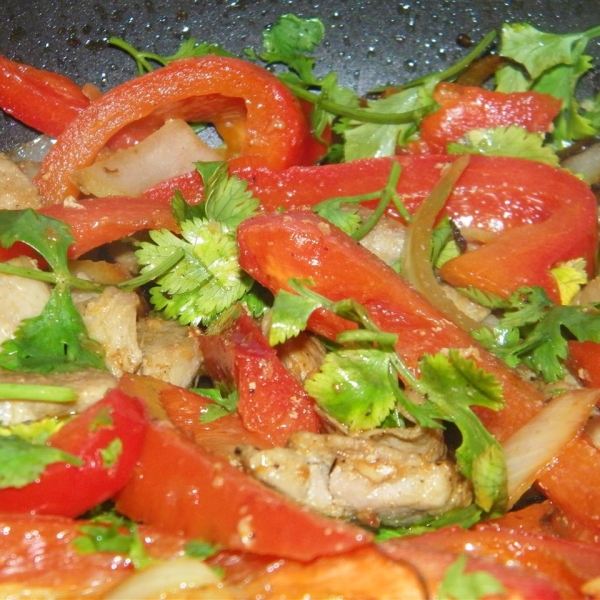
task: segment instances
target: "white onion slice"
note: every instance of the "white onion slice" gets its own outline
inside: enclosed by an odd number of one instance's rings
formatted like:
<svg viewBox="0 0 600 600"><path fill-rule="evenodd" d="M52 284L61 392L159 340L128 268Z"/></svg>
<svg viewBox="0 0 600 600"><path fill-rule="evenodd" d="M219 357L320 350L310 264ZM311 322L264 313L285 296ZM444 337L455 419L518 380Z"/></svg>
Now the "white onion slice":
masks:
<svg viewBox="0 0 600 600"><path fill-rule="evenodd" d="M600 143L596 143L588 148L562 161L562 166L568 169L577 175L581 176L586 183L591 184L600 183Z"/></svg>
<svg viewBox="0 0 600 600"><path fill-rule="evenodd" d="M75 172L73 178L75 182L85 194L101 197L112 195L139 196L144 191L164 180L192 171L195 162L223 160L222 156L200 139L186 122L180 119L174 119L169 121L161 128L136 145L116 152L107 158Z"/></svg>
<svg viewBox="0 0 600 600"><path fill-rule="evenodd" d="M600 397L600 390L577 389L567 392L556 397L525 425L514 434L503 444L508 478L508 503L509 509L532 484L540 471L550 463L565 445L572 441L584 428L594 406Z"/></svg>
<svg viewBox="0 0 600 600"><path fill-rule="evenodd" d="M205 587L218 584L220 580L216 573L209 566L197 559L189 557L181 557L169 560L157 562L143 570L137 571L122 583L114 588L105 596L105 600L147 600L159 598L163 595L184 589Z"/></svg>

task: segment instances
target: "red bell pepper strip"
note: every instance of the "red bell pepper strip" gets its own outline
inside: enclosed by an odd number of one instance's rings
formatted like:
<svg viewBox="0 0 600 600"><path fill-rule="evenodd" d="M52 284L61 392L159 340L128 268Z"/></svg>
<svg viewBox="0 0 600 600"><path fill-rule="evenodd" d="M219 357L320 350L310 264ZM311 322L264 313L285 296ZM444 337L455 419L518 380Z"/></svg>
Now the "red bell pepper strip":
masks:
<svg viewBox="0 0 600 600"><path fill-rule="evenodd" d="M463 255L445 264L442 273L451 284L466 287L470 285L505 296L521 286L543 286L552 299L559 299L556 283L549 271L556 263L580 257L586 258L589 275L593 275L598 238L596 200L589 187L567 172L531 161L502 157L473 156L441 214L450 215L459 226L479 227L496 233L496 237L481 248ZM263 211L274 212L280 209L307 208L327 198L376 192L385 186L393 159L368 159L349 163L275 170L267 168L233 166L231 172L248 181L249 189L260 198ZM71 223L80 251L71 250L74 257L95 246L161 223L167 227L173 222L169 203L175 189L180 189L186 198L194 203L202 200L202 183L198 173L191 173L163 183L143 195L146 200L127 201L95 200L89 202L107 202L106 208L95 207L79 211L60 206L44 209L50 215ZM404 156L395 158L404 167L397 189L409 212L414 212L439 180L440 168L451 160L448 156Z"/></svg>
<svg viewBox="0 0 600 600"><path fill-rule="evenodd" d="M569 353L566 361L566 365L570 370L581 382L585 387L596 388L600 388L600 344L592 341L586 341L582 342L571 340L568 344Z"/></svg>
<svg viewBox="0 0 600 600"><path fill-rule="evenodd" d="M538 533L504 525L502 518L477 524L467 531L457 526L446 528L420 536L391 541L385 546L394 554L395 550L403 548L409 553L409 557L421 550L443 552L453 552L483 559L488 558L524 569L531 579L540 574L554 585L562 598L575 598L581 596L581 586L587 581L600 576L600 547L596 544L588 544L557 538L547 534ZM515 554L515 548L520 549Z"/></svg>
<svg viewBox="0 0 600 600"><path fill-rule="evenodd" d="M48 514L70 517L76 517L113 496L128 480L142 448L147 423L141 402L114 389L102 400L94 404L65 425L49 439L49 444L76 456L84 462L81 467L62 462L50 464L37 480L21 488L4 488L0 490L0 513L30 512L38 514ZM113 464L106 465L101 453L113 442L121 443Z"/></svg>
<svg viewBox="0 0 600 600"><path fill-rule="evenodd" d="M458 226L479 227L496 234L492 241L445 264L441 272L444 279L453 285L461 287L473 286L505 297L520 286L543 286L553 300L559 299L555 280L549 270L559 262L584 257L587 262L588 274L593 277L598 239L596 199L588 186L567 172L531 161L502 157L473 156L441 213L453 218ZM249 186L268 212L282 208L305 208L331 197L366 194L384 188L393 159L368 159L350 163L317 167L296 167L276 173L267 169L243 170L237 174L249 181ZM414 213L439 179L441 166L453 159L446 156L403 156L396 158L403 168L397 189L409 212Z"/></svg>
<svg viewBox="0 0 600 600"><path fill-rule="evenodd" d="M199 538L233 549L306 561L316 557L340 553L369 544L372 540L371 534L355 526L323 517L284 497L231 465L225 454L241 443L251 443L252 434L240 434L240 422L225 417L205 426L199 420L202 403L193 393L158 381L158 391L144 379L127 376L122 379L120 387L143 398L152 419L134 474L116 497L117 509L130 518L191 538Z"/></svg>
<svg viewBox="0 0 600 600"><path fill-rule="evenodd" d="M0 108L29 127L53 137L60 135L67 125L84 109L88 106L90 101L79 86L67 77L10 60L0 55Z"/></svg>
<svg viewBox="0 0 600 600"><path fill-rule="evenodd" d="M505 409L496 412L481 408L478 413L486 427L502 442L536 414L542 407L542 395L520 378L502 362L476 343L467 333L452 323L426 301L389 267L338 229L313 214L299 211L280 214L262 215L243 222L238 229L238 241L240 248L240 264L245 271L273 292L289 288L288 281L292 278L313 280L316 292L335 301L352 297L369 310L373 319L381 329L399 335L398 352L411 368L416 368L420 357L425 353L434 354L449 348L465 349L479 365L498 379L504 391ZM596 530L600 530L600 451L586 437L582 436L561 452L550 468L539 477L539 483L547 494L563 512L576 515L578 519ZM325 313L312 315L309 325L313 331L329 337L348 327L348 323Z"/></svg>
<svg viewBox="0 0 600 600"><path fill-rule="evenodd" d="M203 57L184 59L115 87L91 103L88 108L72 121L44 160L36 181L46 204L61 203L68 196L77 196L78 191L70 179L73 172L91 164L110 138L124 127L141 119L156 116L163 118L181 118L189 121L212 122L226 143L229 157L240 155L256 158L260 163L276 168L283 168L301 161L309 131L304 115L294 96L274 75L264 69L242 60L208 55Z"/></svg>
<svg viewBox="0 0 600 600"><path fill-rule="evenodd" d="M321 430L321 420L314 409L314 403L302 386L283 365L255 322L246 313L242 313L229 328L219 335L200 335L198 339L204 358L204 366L213 381L227 386L238 391L237 410L244 425L248 430L255 432L276 445L284 445L292 432L309 431L317 433Z"/></svg>
<svg viewBox="0 0 600 600"><path fill-rule="evenodd" d="M448 143L459 141L464 134L471 130L516 125L522 127L531 132L546 133L560 110L562 102L554 96L533 91L506 93L486 90L480 87L459 85L455 83L441 82L436 86L432 98L441 105L439 109L425 117L421 124L421 141L427 145L431 153L446 153Z"/></svg>

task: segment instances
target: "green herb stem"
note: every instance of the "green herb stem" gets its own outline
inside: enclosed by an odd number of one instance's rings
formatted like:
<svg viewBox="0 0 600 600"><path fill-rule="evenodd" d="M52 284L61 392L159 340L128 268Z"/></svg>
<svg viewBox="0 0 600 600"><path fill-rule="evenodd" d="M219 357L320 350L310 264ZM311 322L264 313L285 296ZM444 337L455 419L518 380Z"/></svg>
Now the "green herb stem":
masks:
<svg viewBox="0 0 600 600"><path fill-rule="evenodd" d="M285 82L292 92L299 98L307 101L315 105L328 112L357 121L365 123L384 124L401 124L412 123L421 119L435 109L437 105L436 103L431 103L414 110L397 113L383 113L362 109L354 108L328 100L323 97L300 86Z"/></svg>
<svg viewBox="0 0 600 600"><path fill-rule="evenodd" d="M18 383L0 383L0 397L4 400L19 400L36 401L60 403L67 403L74 402L77 398L77 393L75 389L70 387L49 385L41 385Z"/></svg>

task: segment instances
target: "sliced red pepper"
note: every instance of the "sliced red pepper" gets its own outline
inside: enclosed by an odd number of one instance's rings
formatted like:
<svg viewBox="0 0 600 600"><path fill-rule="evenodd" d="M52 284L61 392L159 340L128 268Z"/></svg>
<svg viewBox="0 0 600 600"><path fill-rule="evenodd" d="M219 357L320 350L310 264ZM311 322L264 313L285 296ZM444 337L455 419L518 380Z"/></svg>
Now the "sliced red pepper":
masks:
<svg viewBox="0 0 600 600"><path fill-rule="evenodd" d="M89 105L90 100L76 83L64 76L10 60L0 55L0 108L29 127L56 138L76 116Z"/></svg>
<svg viewBox="0 0 600 600"><path fill-rule="evenodd" d="M294 96L274 75L262 68L238 59L208 55L203 57L184 59L115 87L90 104L88 108L72 121L44 160L36 181L46 204L61 203L68 196L78 196L78 191L70 179L73 172L92 163L100 151L115 134L131 123L154 116L213 123L227 145L229 157L247 156L273 168L284 168L301 160L309 131L304 115Z"/></svg>
<svg viewBox="0 0 600 600"><path fill-rule="evenodd" d="M225 385L238 391L237 410L245 427L249 430L257 433L276 445L284 445L292 432L300 431L320 432L321 421L314 408L314 403L302 386L284 366L256 323L246 313L242 313L229 328L219 335L203 335L198 338L205 359L204 367L214 381Z"/></svg>
<svg viewBox="0 0 600 600"><path fill-rule="evenodd" d="M64 462L50 464L37 480L21 488L4 488L0 490L0 513L28 512L71 517L76 517L111 497L123 486L130 476L141 451L147 423L141 402L114 389L102 400L94 404L65 425L49 439L49 444L82 459L83 465L78 467ZM102 453L110 444L120 441L121 446L115 456L114 464L105 465Z"/></svg>
<svg viewBox="0 0 600 600"><path fill-rule="evenodd" d="M595 544L587 544L555 538L550 535L528 531L513 527L505 526L502 518L477 524L468 531L456 526L446 528L421 536L392 541L387 544L387 548L395 555L395 550L403 548L409 553L408 558L420 551L454 552L484 560L486 557L498 562L520 567L533 579L537 575L541 575L554 585L562 598L571 598L580 597L582 585L587 581L600 576L600 548Z"/></svg>
<svg viewBox="0 0 600 600"><path fill-rule="evenodd" d="M598 241L596 200L588 186L567 172L531 161L502 157L473 156L441 214L452 217L459 226L480 227L497 235L492 241L445 264L442 271L444 278L454 285L465 287L472 286L505 296L521 286L542 286L553 299L559 299L556 283L549 271L556 263L580 257L586 258L589 276L593 276ZM282 169L233 166L231 172L248 181L249 187L258 198L264 211L273 212L281 209L306 208L331 197L359 195L379 191L385 186L394 159L368 159L343 164ZM138 230L152 228L154 223L172 224L170 201L176 188L192 203L202 200L202 182L196 172L166 182L147 192L144 200L128 201L95 200L89 202L107 202L107 208L77 211L59 206L46 209L50 214L71 224L81 249L72 255ZM397 189L409 212L414 212L439 180L441 167L453 159L446 156L403 156L396 159L404 167ZM114 220L120 227L112 229Z"/></svg>
<svg viewBox="0 0 600 600"><path fill-rule="evenodd" d="M581 382L585 387L596 388L600 388L600 343L589 341L581 342L573 340L568 342L568 346L569 352L566 364L571 371Z"/></svg>
<svg viewBox="0 0 600 600"><path fill-rule="evenodd" d="M433 99L441 106L438 110L426 116L421 123L421 141L426 143L431 153L446 153L448 143L459 141L464 134L471 130L516 125L522 127L531 132L547 132L561 108L562 101L551 95L532 91L505 93L486 90L480 87L463 85L455 83L441 82L434 88Z"/></svg>
<svg viewBox="0 0 600 600"><path fill-rule="evenodd" d="M353 525L323 517L304 508L269 488L231 465L224 455L234 444L251 443L252 434L239 434L240 422L223 417L207 426L199 422L198 400L189 398L190 392L158 381L158 393L149 386L149 411L156 419L161 412L164 419L152 421L134 475L116 497L117 509L128 517L191 538L198 538L234 549L307 561L319 556L342 553L372 542L371 534ZM139 396L145 396L148 382L128 376L120 383L128 391L136 390Z"/></svg>
<svg viewBox="0 0 600 600"><path fill-rule="evenodd" d="M497 412L482 408L477 411L487 428L501 441L505 440L539 411L544 403L541 394L521 379L501 361L476 344L470 336L447 319L390 268L348 236L315 215L305 212L290 212L255 217L242 223L238 229L238 240L240 247L240 263L243 269L274 293L282 289L289 289L290 278L313 280L315 291L332 300L353 298L366 307L381 330L399 334L398 351L409 366L416 368L420 357L425 353L434 354L449 348L464 349L484 369L496 376L504 390L505 409ZM600 451L583 436L562 451L550 468L539 477L538 483L558 507L596 530L600 529ZM333 338L339 331L349 327L349 323L321 312L310 318L309 325L315 332Z"/></svg>
<svg viewBox="0 0 600 600"><path fill-rule="evenodd" d="M559 300L556 283L549 270L559 262L581 257L586 258L589 275L593 277L598 236L596 199L588 186L567 172L531 161L502 157L473 156L442 211L453 219L459 227L478 227L496 234L492 241L445 264L441 273L445 280L458 287L474 287L506 297L520 286L542 286L554 300ZM308 207L328 198L364 194L380 190L385 186L391 167L391 159L368 159L350 163L317 167L296 167L280 172L265 169L240 171L237 175L249 181L249 186L267 211ZM403 168L397 189L409 212L414 213L439 180L441 167L453 159L446 156L396 157Z"/></svg>

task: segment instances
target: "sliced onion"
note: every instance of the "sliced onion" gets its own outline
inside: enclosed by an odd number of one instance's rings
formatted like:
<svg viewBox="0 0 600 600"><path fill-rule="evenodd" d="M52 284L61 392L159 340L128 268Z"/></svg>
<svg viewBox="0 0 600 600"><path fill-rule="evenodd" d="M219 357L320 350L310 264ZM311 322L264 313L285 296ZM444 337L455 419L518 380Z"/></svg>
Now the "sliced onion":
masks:
<svg viewBox="0 0 600 600"><path fill-rule="evenodd" d="M436 278L430 258L432 233L437 216L442 209L457 181L469 162L469 155L463 155L451 164L443 174L440 180L412 218L407 228L404 248L403 275L418 291L422 293L431 304L443 312L448 318L467 331L478 329L481 325L460 311L452 301L447 296L443 287Z"/></svg>
<svg viewBox="0 0 600 600"><path fill-rule="evenodd" d="M574 173L582 177L589 185L600 183L600 143L596 143L577 154L569 157L562 161L562 166L567 168Z"/></svg>
<svg viewBox="0 0 600 600"><path fill-rule="evenodd" d="M582 431L590 416L592 408L600 398L600 390L577 389L567 392L556 397L525 425L514 434L503 444L508 478L508 503L509 509L532 484L541 470L551 463L557 454Z"/></svg>
<svg viewBox="0 0 600 600"><path fill-rule="evenodd" d="M185 589L194 588L199 588L218 584L220 580L215 571L199 560L189 557L181 557L152 564L144 570L137 571L122 583L114 588L105 596L105 600L148 600L158 598L164 595Z"/></svg>
<svg viewBox="0 0 600 600"><path fill-rule="evenodd" d="M161 181L192 171L195 162L223 160L222 156L199 138L185 121L173 118L158 130L136 145L116 152L110 156L78 171L74 175L74 181L85 194L101 197L112 195L139 196L143 192Z"/></svg>

